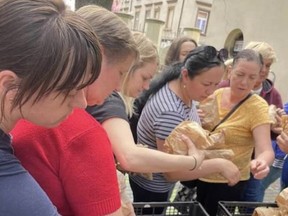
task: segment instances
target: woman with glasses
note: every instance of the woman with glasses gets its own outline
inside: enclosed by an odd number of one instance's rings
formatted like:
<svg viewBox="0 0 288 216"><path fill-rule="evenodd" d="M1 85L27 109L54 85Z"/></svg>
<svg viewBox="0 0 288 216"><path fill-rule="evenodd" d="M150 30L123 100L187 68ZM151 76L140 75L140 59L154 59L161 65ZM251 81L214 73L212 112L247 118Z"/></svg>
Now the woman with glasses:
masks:
<svg viewBox="0 0 288 216"><path fill-rule="evenodd" d="M219 59L216 49L210 46L202 46L194 49L186 58L183 63L178 63L164 70L150 88L145 94L149 95L149 98L143 109L139 120L137 129L138 143L146 145L151 149L165 152L164 144L165 140L176 126L184 120L192 120L200 123L195 104L195 101L200 101L208 97L216 88L224 72L223 62ZM162 173L154 173L152 181L138 175L130 175L130 184L133 192L134 202L138 202L167 201L170 191L178 180L187 180L196 179L212 173L222 173L232 185L238 182L239 174L238 169L234 164L227 160L221 159L212 159L210 160L204 160L200 168L193 169L189 171L181 171ZM163 209L159 208L156 213L161 213ZM145 212L146 215L152 212ZM169 166L169 162L165 165Z"/></svg>
<svg viewBox="0 0 288 216"><path fill-rule="evenodd" d="M251 172L256 179L263 179L269 172L269 167L272 163L274 158L274 154L271 143L270 136L270 120L268 114L268 105L266 101L257 94L250 94L259 78L260 73L262 66L262 57L255 51L248 49L244 49L237 54L234 58L230 75L230 87L218 89L211 97L214 97L218 105L218 114L221 120L236 106L242 101L244 101L228 118L215 129L215 132L225 129L225 144L217 145L217 149L232 149L235 155L231 161L239 168L241 174L241 178L239 183L232 187L222 175L214 174L199 179L197 186L197 198L211 216L215 216L217 211L217 205L219 200L232 201L240 201ZM251 160L252 152L255 147L255 159Z"/></svg>

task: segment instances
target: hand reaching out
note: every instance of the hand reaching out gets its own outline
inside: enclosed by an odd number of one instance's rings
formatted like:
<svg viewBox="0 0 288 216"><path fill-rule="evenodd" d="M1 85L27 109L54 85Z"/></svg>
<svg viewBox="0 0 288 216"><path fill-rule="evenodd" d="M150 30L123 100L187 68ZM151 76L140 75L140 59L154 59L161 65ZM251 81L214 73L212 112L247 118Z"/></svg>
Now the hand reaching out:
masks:
<svg viewBox="0 0 288 216"><path fill-rule="evenodd" d="M277 108L276 111L275 120L276 118L276 123L271 125L271 129L274 133L278 134L282 134L281 133L283 129L281 123L282 119L281 121L281 116L285 114L285 111L283 109Z"/></svg>
<svg viewBox="0 0 288 216"><path fill-rule="evenodd" d="M188 149L188 155L192 156L196 158L196 164L197 162L195 169L198 169L202 163L204 159L204 155L205 156L203 151L196 148L194 144L187 136L182 134L181 137L182 141L187 145Z"/></svg>
<svg viewBox="0 0 288 216"><path fill-rule="evenodd" d="M280 149L287 154L288 154L288 134L287 134L284 132L282 132L277 138L277 143Z"/></svg>
<svg viewBox="0 0 288 216"><path fill-rule="evenodd" d="M270 170L270 169L266 161L257 159L255 159L251 161L250 164L251 173L252 173L255 179L262 179L267 176Z"/></svg>

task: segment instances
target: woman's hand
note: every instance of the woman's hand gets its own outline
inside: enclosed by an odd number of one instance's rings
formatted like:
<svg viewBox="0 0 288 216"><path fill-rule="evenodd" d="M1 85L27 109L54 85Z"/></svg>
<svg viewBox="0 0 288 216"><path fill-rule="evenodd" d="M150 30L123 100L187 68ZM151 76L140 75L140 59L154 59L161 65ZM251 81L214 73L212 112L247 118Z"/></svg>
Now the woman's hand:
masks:
<svg viewBox="0 0 288 216"><path fill-rule="evenodd" d="M258 159L255 159L251 161L250 164L251 173L252 173L255 179L262 179L266 177L269 173L270 169L266 161Z"/></svg>
<svg viewBox="0 0 288 216"><path fill-rule="evenodd" d="M281 116L285 114L285 111L283 109L279 108L276 109L276 113L275 120L276 118L276 123L271 125L271 129L274 133L278 134L282 134L281 133L283 129L282 128L281 122L282 124Z"/></svg>
<svg viewBox="0 0 288 216"><path fill-rule="evenodd" d="M287 154L288 154L288 134L287 134L284 132L282 132L277 138L277 143L280 149Z"/></svg>
<svg viewBox="0 0 288 216"><path fill-rule="evenodd" d="M221 162L220 170L220 174L225 178L228 180L228 184L229 186L233 186L239 182L241 177L241 176L240 172L238 168L234 163L230 161L225 159L220 159L219 157L219 160L223 160Z"/></svg>
<svg viewBox="0 0 288 216"><path fill-rule="evenodd" d="M204 159L204 155L205 156L203 151L196 148L194 144L187 136L182 134L181 137L182 141L187 145L188 149L188 155L190 155L190 156L195 158L196 160L196 164L195 168L193 167L190 169L198 169L202 163Z"/></svg>

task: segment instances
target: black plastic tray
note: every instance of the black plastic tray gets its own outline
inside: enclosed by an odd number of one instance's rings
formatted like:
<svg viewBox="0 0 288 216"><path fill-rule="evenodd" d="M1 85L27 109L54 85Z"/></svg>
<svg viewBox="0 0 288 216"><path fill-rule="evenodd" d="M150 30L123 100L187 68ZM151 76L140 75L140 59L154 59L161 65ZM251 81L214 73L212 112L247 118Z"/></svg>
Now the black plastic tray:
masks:
<svg viewBox="0 0 288 216"><path fill-rule="evenodd" d="M277 204L275 203L268 203L252 202L248 202L224 201L219 201L218 204L217 216L250 216L252 215L255 208L260 207L277 207Z"/></svg>
<svg viewBox="0 0 288 216"><path fill-rule="evenodd" d="M163 209L163 211L161 215L174 216L178 215L187 216L209 216L208 214L200 203L196 201L192 201L194 202L159 202L143 203L137 202L139 203L133 203L134 208L136 216L137 215L160 215L156 213L157 208ZM149 214L145 214L145 210L146 212L147 210L151 210Z"/></svg>

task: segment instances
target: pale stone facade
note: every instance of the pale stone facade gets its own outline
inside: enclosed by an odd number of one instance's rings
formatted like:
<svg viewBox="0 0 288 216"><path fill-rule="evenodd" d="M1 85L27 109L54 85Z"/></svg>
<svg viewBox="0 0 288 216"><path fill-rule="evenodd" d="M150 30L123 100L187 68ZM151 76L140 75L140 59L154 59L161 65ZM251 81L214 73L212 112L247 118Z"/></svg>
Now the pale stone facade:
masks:
<svg viewBox="0 0 288 216"><path fill-rule="evenodd" d="M275 81L275 85L282 95L283 102L288 102L288 96L288 31L287 25L288 21L288 0L198 0L122 0L121 5L121 11L133 15L131 29L145 31L145 18L159 19L165 22L161 36L164 46L166 41L185 33L185 28L193 28L197 27L202 28L202 33L198 42L201 44L209 44L214 46L219 49L224 47L228 49L231 56L233 52L238 50L245 46L249 41L263 41L267 42L273 46L277 55L277 61L271 68L272 72L270 78Z"/></svg>

